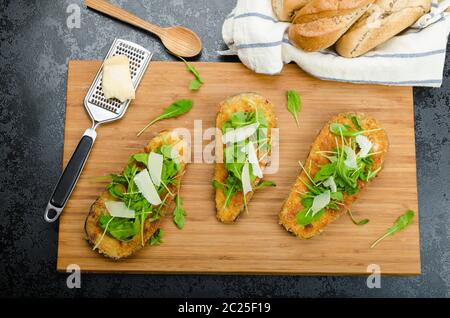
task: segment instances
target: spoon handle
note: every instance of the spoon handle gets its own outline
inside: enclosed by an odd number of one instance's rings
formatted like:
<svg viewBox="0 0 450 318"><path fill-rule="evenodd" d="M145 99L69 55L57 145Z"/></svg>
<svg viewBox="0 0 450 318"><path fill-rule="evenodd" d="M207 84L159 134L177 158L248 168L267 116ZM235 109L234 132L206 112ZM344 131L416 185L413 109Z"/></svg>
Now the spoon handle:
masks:
<svg viewBox="0 0 450 318"><path fill-rule="evenodd" d="M163 32L163 29L146 21L141 19L125 10L113 5L105 0L85 0L85 5L90 8L117 19L121 21L132 25L148 31L159 36L161 36Z"/></svg>

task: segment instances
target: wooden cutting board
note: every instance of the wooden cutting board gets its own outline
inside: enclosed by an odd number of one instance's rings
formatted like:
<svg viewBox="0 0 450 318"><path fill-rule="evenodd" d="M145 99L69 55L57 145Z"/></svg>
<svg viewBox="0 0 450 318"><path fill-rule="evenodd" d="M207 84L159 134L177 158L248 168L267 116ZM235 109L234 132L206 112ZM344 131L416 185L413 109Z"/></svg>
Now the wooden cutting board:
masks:
<svg viewBox="0 0 450 318"><path fill-rule="evenodd" d="M393 224L397 217L409 208L417 211L416 164L414 136L412 88L408 87L392 87L350 84L318 80L304 73L295 65L287 65L280 76L257 75L237 63L194 63L206 82L199 92L190 92L187 85L192 78L181 62L151 62L137 92L136 97L122 120L99 127L97 141L76 188L60 220L57 270L64 271L69 264L78 264L82 271L109 272L195 273L306 274L366 274L368 265L377 263L383 274L411 275L420 273L420 256L418 214L411 226L402 232L388 238L373 249L368 249L371 243ZM194 163L188 166L181 192L187 214L186 224L184 230L177 230L169 216L164 221L165 236L163 245L143 249L129 259L118 261L109 260L93 252L83 237L84 221L91 205L107 183L97 177L121 171L129 155L142 148L160 130L181 127L193 129L195 120L202 120L203 129L213 127L218 103L227 96L248 91L260 92L275 104L280 130L280 167L276 174L265 176L277 183L277 187L258 191L249 205L249 214L244 213L234 225L223 225L215 219L214 192L211 183L214 164ZM369 218L370 222L364 226L355 226L346 215L327 227L323 234L308 241L302 241L288 234L278 223L277 215L299 171L298 160L304 161L315 136L332 115L349 111L359 111L375 116L386 129L391 143L384 170L365 191L353 207L355 218ZM65 165L84 130L90 126L90 120L83 107L83 100L100 65L99 61L70 61L68 74L64 158ZM136 133L169 104L180 97L194 99L194 108L182 118L167 120L154 125L138 139ZM287 112L285 94L287 89L296 89L302 94L303 106L300 116L301 127L297 128L291 114Z"/></svg>

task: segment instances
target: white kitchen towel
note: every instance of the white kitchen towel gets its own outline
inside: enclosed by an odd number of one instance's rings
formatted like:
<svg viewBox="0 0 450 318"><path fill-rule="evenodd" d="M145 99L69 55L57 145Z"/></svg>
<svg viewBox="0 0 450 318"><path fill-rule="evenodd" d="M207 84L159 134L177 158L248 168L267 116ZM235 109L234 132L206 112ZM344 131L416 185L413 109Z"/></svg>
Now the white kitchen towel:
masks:
<svg viewBox="0 0 450 318"><path fill-rule="evenodd" d="M285 63L294 62L307 72L321 79L347 82L392 85L423 86L439 87L442 83L447 41L450 30L450 15L444 12L450 5L450 0L439 1L433 0L431 12L420 18L414 26L362 56L357 58L344 58L337 55L331 48L320 52L308 53L293 46L287 37L288 23L278 21L272 10L271 0L238 0L235 9L227 16L222 29L223 38L230 50L218 52L224 55L238 55L243 64L257 73L270 74L276 74L280 73Z"/></svg>

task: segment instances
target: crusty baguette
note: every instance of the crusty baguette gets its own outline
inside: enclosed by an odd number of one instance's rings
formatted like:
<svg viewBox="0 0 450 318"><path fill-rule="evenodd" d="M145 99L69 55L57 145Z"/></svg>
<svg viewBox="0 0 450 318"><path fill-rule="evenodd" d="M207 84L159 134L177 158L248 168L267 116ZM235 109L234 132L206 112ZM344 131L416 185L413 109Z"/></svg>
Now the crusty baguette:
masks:
<svg viewBox="0 0 450 318"><path fill-rule="evenodd" d="M300 9L307 4L310 0L272 0L272 7L275 14L278 18L281 21L290 22L292 19L296 11Z"/></svg>
<svg viewBox="0 0 450 318"><path fill-rule="evenodd" d="M292 188L290 193L279 214L279 222L290 232L302 239L307 239L312 237L321 233L328 224L347 212L351 205L359 196L362 190L369 182L358 181L359 192L353 195L348 195L344 193L343 205L337 210L327 209L319 219L305 226L298 224L296 220L297 213L303 208L301 202L299 192L309 192L304 183L309 181L303 169ZM311 147L308 157L304 163L304 167L311 168L310 174L313 178L322 165L329 163L329 161L318 153L318 151L332 151L336 144L337 137L329 131L329 125L332 123L340 123L348 125L354 129L354 125L349 117L350 113L345 113L333 117L321 130ZM384 130L380 130L367 134L367 136L373 144L373 151L381 153L373 155L373 171L383 166L385 158L389 145L387 136ZM357 116L363 129L367 130L381 128L377 121L373 118L360 113L355 116Z"/></svg>
<svg viewBox="0 0 450 318"><path fill-rule="evenodd" d="M295 14L288 32L289 38L294 45L306 51L312 52L321 50L329 47L333 45L369 7L374 0L312 0Z"/></svg>
<svg viewBox="0 0 450 318"><path fill-rule="evenodd" d="M273 106L267 99L260 95L255 93L244 93L238 95L232 96L223 101L219 105L219 111L216 120L216 127L220 130L225 122L229 120L233 113L240 111L246 112L255 111L255 107L263 111L268 123L268 137L270 140L270 129L277 127L277 122L273 107ZM226 223L230 223L236 220L237 218L244 209L244 200L243 193L239 191L232 197L227 207L223 207L226 199L223 189L216 189L215 197L216 207L216 216L219 221ZM216 163L215 168L214 180L224 183L228 175L228 173L224 163ZM246 193L247 204L250 201L254 191ZM257 185L261 180L257 177L253 186ZM259 166L263 167L266 165L265 161L261 161Z"/></svg>
<svg viewBox="0 0 450 318"><path fill-rule="evenodd" d="M101 238L101 241L97 248L98 252L112 259L119 259L127 257L142 248L142 244L141 233L136 234L130 241L124 242L118 240L112 237L107 234L103 235L104 230L98 224L99 217L104 214L108 214L105 204L105 201L114 200L106 190L98 198L91 207L90 211L85 222L85 237L88 242L95 246ZM159 148L164 143L172 144L182 140L181 136L171 131L163 131L151 140L147 146L140 152L150 152ZM147 243L153 235L160 227L160 220L152 222L147 218L144 225L144 242ZM165 205L162 209L162 215L171 209L174 197L169 195ZM180 181L186 167L186 163L180 159L180 171L177 177ZM175 185L167 185L172 193L177 193L179 182ZM178 148L180 156L180 158L185 150L184 145Z"/></svg>
<svg viewBox="0 0 450 318"><path fill-rule="evenodd" d="M336 50L341 56L348 57L356 57L365 53L388 40L416 22L421 16L429 11L431 6L431 0L377 0L357 22L340 38L336 44Z"/></svg>

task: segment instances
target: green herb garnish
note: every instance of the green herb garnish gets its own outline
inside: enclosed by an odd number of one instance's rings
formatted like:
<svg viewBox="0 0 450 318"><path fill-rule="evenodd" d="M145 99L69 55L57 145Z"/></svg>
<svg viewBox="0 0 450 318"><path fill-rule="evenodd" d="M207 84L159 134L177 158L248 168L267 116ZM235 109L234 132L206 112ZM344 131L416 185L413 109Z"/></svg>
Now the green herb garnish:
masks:
<svg viewBox="0 0 450 318"><path fill-rule="evenodd" d="M176 226L180 229L181 229L184 227L185 221L185 211L182 205L182 201L180 195L178 190L178 192L175 200L176 202L176 206L173 213L173 220Z"/></svg>
<svg viewBox="0 0 450 318"><path fill-rule="evenodd" d="M287 107L288 111L292 114L296 122L297 126L298 128L299 126L299 121L298 117L299 113L301 110L301 100L300 96L296 91L292 90L291 90L287 92Z"/></svg>
<svg viewBox="0 0 450 318"><path fill-rule="evenodd" d="M107 190L110 195L116 199L124 202L127 207L135 212L135 218L117 218L106 214L99 217L99 226L105 231L96 246L97 247L106 233L117 240L127 242L140 232L143 244L145 222L153 222L159 219L162 213L162 209L171 193L167 193L165 198L159 206L152 206L139 191L134 182L134 176L147 166L148 162L148 153L139 153L130 156L128 163L121 175L114 174L110 175L111 182L107 185ZM164 156L161 178L161 184L157 189L160 196L169 191L168 185L173 185L178 183L177 177L179 172L180 166L176 158L172 158L170 150L174 145L164 144L154 152L158 152Z"/></svg>
<svg viewBox="0 0 450 318"><path fill-rule="evenodd" d="M358 135L364 134L365 133L369 133L381 130L381 128L368 130L364 130L352 131L350 126L348 125L343 124L339 123L332 123L330 126L330 131L334 134L338 136L351 137L355 137Z"/></svg>
<svg viewBox="0 0 450 318"><path fill-rule="evenodd" d="M222 132L225 133L230 129L236 129L253 124L258 123L258 129L254 141L252 138L232 144L228 144L224 151L224 164L228 174L226 180L222 183L213 179L213 184L214 188L223 190L225 195L224 208L228 206L233 196L238 192L243 191L242 180L242 173L245 163L248 163L247 154L241 150L246 148L251 140L253 145L259 152L267 152L270 148L269 140L267 132L268 128L268 123L263 111L259 111L256 107L255 111L245 112L236 112L232 114L229 120L222 125ZM269 186L275 186L275 183L268 181L263 181L254 189L260 189ZM250 182L254 184L256 177L253 172L252 165L249 165ZM244 195L244 205L247 207L246 197Z"/></svg>
<svg viewBox="0 0 450 318"><path fill-rule="evenodd" d="M359 226L364 225L368 223L369 223L369 219L363 219L359 221L357 221L355 220L351 211L352 210L349 210L347 211L353 223L354 224Z"/></svg>
<svg viewBox="0 0 450 318"><path fill-rule="evenodd" d="M302 207L298 212L296 216L297 223L304 226L320 219L326 209L338 209L343 206L344 195L355 195L359 190L358 181L368 181L374 177L381 170L381 166L374 171L372 153L362 158L357 155L358 146L355 140L356 136L363 133L367 133L379 130L380 129L367 130L363 130L361 124L356 116L350 116L349 118L357 130L352 130L350 125L335 123L330 124L329 130L341 138L335 138L335 148L328 151L318 151L318 153L329 161L329 162L319 167L313 178L301 163L299 163L309 180L301 180L308 191L299 193ZM312 209L314 198L332 189L337 191L330 193L330 202L326 207L316 213L312 213ZM355 220L349 210L349 214L353 222L358 225L366 224L370 221L366 219L359 221Z"/></svg>
<svg viewBox="0 0 450 318"><path fill-rule="evenodd" d="M188 71L194 75L195 79L192 80L189 85L189 90L198 90L202 86L204 82L198 71L196 70L194 66L189 63L183 58L180 56L178 56L185 64Z"/></svg>
<svg viewBox="0 0 450 318"><path fill-rule="evenodd" d="M387 237L392 235L404 229L409 225L412 223L415 213L411 210L407 210L404 214L399 217L398 217L393 226L386 231L384 235L377 239L370 247L370 248L374 248L377 244Z"/></svg>
<svg viewBox="0 0 450 318"><path fill-rule="evenodd" d="M156 246L161 244L162 243L162 239L164 235L164 232L162 228L158 228L160 229L157 229L150 239L150 245L152 246Z"/></svg>
<svg viewBox="0 0 450 318"><path fill-rule="evenodd" d="M262 181L262 182L258 184L255 188L256 189L262 189L266 187L276 187L276 183L271 181Z"/></svg>
<svg viewBox="0 0 450 318"><path fill-rule="evenodd" d="M134 237L140 230L140 222L139 218L131 219L134 221L130 222L130 219L122 218L116 218L109 215L101 215L99 219L99 224L102 229L105 230L114 238L121 241L128 241Z"/></svg>
<svg viewBox="0 0 450 318"><path fill-rule="evenodd" d="M362 126L357 116L355 115L350 115L349 117L353 124L354 124L355 128L359 130L359 131L363 130Z"/></svg>
<svg viewBox="0 0 450 318"><path fill-rule="evenodd" d="M178 117L190 111L193 105L193 101L188 99L182 99L176 101L166 108L161 115L160 115L154 119L143 128L137 135L138 137L149 127L157 122L161 120Z"/></svg>

